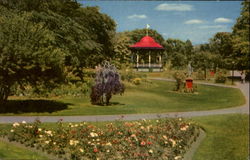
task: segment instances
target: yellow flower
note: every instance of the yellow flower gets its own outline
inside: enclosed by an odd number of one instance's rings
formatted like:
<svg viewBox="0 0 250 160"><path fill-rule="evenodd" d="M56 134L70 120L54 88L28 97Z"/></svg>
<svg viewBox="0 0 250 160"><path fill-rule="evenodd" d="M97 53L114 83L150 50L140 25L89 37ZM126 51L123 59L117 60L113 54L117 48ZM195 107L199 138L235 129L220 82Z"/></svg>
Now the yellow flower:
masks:
<svg viewBox="0 0 250 160"><path fill-rule="evenodd" d="M183 157L179 156L174 157L175 160L181 159Z"/></svg>
<svg viewBox="0 0 250 160"><path fill-rule="evenodd" d="M79 150L82 154L84 151L81 147Z"/></svg>
<svg viewBox="0 0 250 160"><path fill-rule="evenodd" d="M13 128L12 130L11 128L10 132L14 132Z"/></svg>
<svg viewBox="0 0 250 160"><path fill-rule="evenodd" d="M46 144L49 144L50 141L45 141Z"/></svg>
<svg viewBox="0 0 250 160"><path fill-rule="evenodd" d="M154 151L150 149L148 152L152 154L153 152Z"/></svg>
<svg viewBox="0 0 250 160"><path fill-rule="evenodd" d="M176 145L176 141L172 140L174 139L169 139L172 143L172 147L175 147Z"/></svg>
<svg viewBox="0 0 250 160"><path fill-rule="evenodd" d="M113 145L109 142L105 144L108 146L112 146Z"/></svg>

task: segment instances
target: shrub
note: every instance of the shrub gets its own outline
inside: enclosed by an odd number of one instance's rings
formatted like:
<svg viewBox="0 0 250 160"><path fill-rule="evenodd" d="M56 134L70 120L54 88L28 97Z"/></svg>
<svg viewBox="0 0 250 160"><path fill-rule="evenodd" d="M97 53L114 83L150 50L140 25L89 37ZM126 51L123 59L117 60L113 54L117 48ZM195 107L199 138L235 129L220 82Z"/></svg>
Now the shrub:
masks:
<svg viewBox="0 0 250 160"><path fill-rule="evenodd" d="M90 96L92 105L93 104L104 105L104 104L109 105L109 102L112 97L112 95L118 94L122 94L123 93L125 89L124 85L120 82L120 76L115 67L115 66L110 64L109 62L105 61L102 65L97 68L96 76L95 80L95 84L96 85L92 86L92 91Z"/></svg>
<svg viewBox="0 0 250 160"><path fill-rule="evenodd" d="M176 81L176 88L173 90L178 91L182 91L185 87L185 82L184 82L186 77L185 73L181 72L175 72L173 75L173 77Z"/></svg>
<svg viewBox="0 0 250 160"><path fill-rule="evenodd" d="M142 79L140 78L134 78L132 81L132 83L136 85L140 85L142 81Z"/></svg>
<svg viewBox="0 0 250 160"><path fill-rule="evenodd" d="M215 78L215 82L218 83L225 83L227 78L225 74L219 72L216 76Z"/></svg>

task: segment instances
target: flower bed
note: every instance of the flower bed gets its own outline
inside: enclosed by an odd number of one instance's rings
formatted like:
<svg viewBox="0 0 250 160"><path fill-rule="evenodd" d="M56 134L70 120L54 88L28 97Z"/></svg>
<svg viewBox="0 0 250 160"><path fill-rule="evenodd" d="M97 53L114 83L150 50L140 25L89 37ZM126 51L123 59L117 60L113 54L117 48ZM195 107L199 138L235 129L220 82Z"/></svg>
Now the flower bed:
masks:
<svg viewBox="0 0 250 160"><path fill-rule="evenodd" d="M182 159L186 151L199 135L199 127L192 123L187 122L181 119L162 119L154 121L146 120L128 122L124 122L120 121L106 124L102 127L98 127L84 122L83 123L65 124L60 121L52 131L42 127L41 122L37 121L33 123L28 123L24 122L20 123L14 123L10 131L7 136L10 141L16 141L30 147L35 147L35 148L56 156L63 159L105 159L103 160L112 159L145 159L149 160L160 159L175 160Z"/></svg>

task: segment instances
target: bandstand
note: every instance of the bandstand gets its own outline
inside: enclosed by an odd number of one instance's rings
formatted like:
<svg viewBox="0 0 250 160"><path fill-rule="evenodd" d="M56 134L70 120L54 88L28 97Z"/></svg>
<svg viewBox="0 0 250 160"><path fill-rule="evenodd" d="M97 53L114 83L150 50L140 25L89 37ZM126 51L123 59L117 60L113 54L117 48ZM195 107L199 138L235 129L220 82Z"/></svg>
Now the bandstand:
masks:
<svg viewBox="0 0 250 160"><path fill-rule="evenodd" d="M133 54L132 59L134 67L134 69L138 71L151 72L159 72L163 71L163 66L162 59L164 48L159 44L151 37L147 35L148 36L145 36L138 42L130 46L129 46L132 51Z"/></svg>

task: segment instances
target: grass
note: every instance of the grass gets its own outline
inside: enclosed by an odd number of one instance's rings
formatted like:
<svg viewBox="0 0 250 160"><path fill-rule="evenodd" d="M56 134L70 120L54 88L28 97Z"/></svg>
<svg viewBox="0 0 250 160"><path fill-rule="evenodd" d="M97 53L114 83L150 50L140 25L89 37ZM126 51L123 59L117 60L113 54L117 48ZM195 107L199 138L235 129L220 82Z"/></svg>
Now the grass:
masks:
<svg viewBox="0 0 250 160"><path fill-rule="evenodd" d="M249 153L249 115L243 114L231 114L227 115L220 115L200 117L195 117L191 119L205 129L206 134L206 138L201 143L192 160L247 160ZM11 148L8 151L7 148L0 140L0 158L17 158L15 157L22 158L31 156L35 155L29 151L25 151L20 148L15 147L12 153L12 146L8 146ZM0 130L10 130L11 124L0 124ZM43 126L47 128L52 128L57 125L54 123L44 123ZM100 122L98 123L94 123L94 125L99 125L100 127L104 126L105 122ZM3 157L3 155L7 156L9 157Z"/></svg>
<svg viewBox="0 0 250 160"><path fill-rule="evenodd" d="M0 158L7 159L38 159L48 159L47 157L43 156L36 152L31 151L21 147L16 146L11 143L5 142L0 140Z"/></svg>
<svg viewBox="0 0 250 160"><path fill-rule="evenodd" d="M206 138L204 140L201 144L194 156L192 160L245 160L249 159L249 115L233 114L229 115L221 115L201 117L197 117L192 119L204 128L207 134Z"/></svg>
<svg viewBox="0 0 250 160"><path fill-rule="evenodd" d="M244 97L239 89L210 86L202 85L198 85L198 94L188 94L184 93L172 92L175 84L174 82L158 81L153 81L153 84L149 84L136 86L128 86L123 96L115 95L111 100L112 105L108 106L103 106L91 105L89 97L75 98L76 97L55 98L47 99L43 101L44 103L40 105L36 104L29 104L19 103L23 101L27 101L27 99L18 100L15 98L9 101L12 103L16 102L16 105L11 105L15 108L7 107L7 111L1 113L1 115L57 115L55 116L64 115L103 115L126 114L151 113L176 112L177 111L187 111L208 110L225 108L243 105L245 101ZM52 112L50 113L43 108L48 108L43 104L55 104L55 105L50 106ZM57 103L46 102L46 100L49 101L53 100L57 102ZM27 106L33 109L32 111L27 111ZM60 104L59 108L56 104L57 104ZM13 114L13 110L15 111Z"/></svg>

